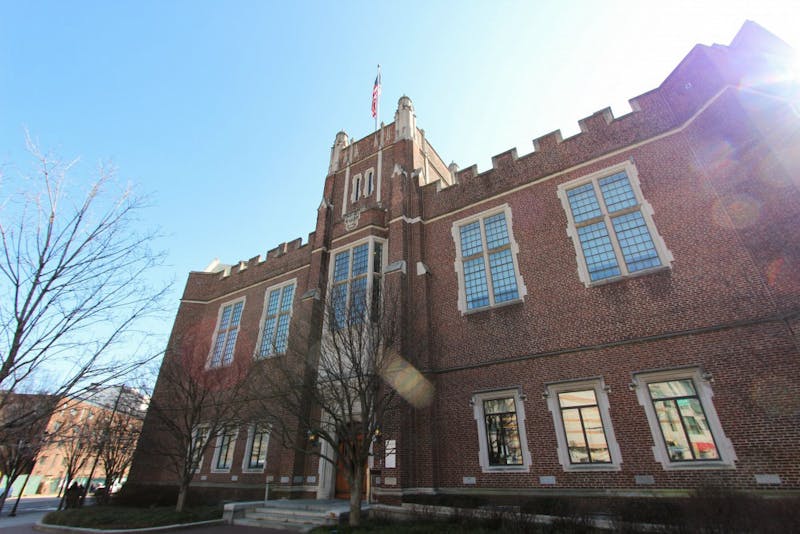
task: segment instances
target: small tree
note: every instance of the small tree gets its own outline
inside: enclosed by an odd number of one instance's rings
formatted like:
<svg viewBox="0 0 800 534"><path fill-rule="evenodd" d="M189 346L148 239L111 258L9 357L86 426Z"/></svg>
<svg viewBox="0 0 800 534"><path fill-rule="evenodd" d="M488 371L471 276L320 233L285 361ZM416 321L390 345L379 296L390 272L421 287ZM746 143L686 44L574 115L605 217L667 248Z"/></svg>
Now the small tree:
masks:
<svg viewBox="0 0 800 534"><path fill-rule="evenodd" d="M159 303L166 289L152 289L146 277L161 261L162 256L150 250L153 232L143 231L140 216L145 204L127 188L114 192L113 171L101 168L98 179L84 185L69 183L67 172L72 166L42 154L29 139L29 149L36 161L36 172L16 177L2 176L4 199L0 206L0 389L7 392L28 391L48 373L48 391L58 397L78 394L83 386L94 380L122 375L141 364L126 354L126 360L113 358L111 351L140 320L159 310ZM0 409L8 396L0 397Z"/></svg>
<svg viewBox="0 0 800 534"><path fill-rule="evenodd" d="M112 406L98 412L97 420L95 427L96 432L91 443L92 453L95 457L95 461L103 467L105 492L98 494L98 503L107 503L114 482L120 480L131 465L137 441L141 431L144 412L142 406L144 399L138 392L123 385L116 386L118 391Z"/></svg>
<svg viewBox="0 0 800 534"><path fill-rule="evenodd" d="M65 489L69 488L75 479L77 474L86 464L91 456L92 449L91 445L97 432L97 425L96 418L89 418L87 410L81 409L81 414L75 418L77 412L76 401L69 400L59 409L70 414L63 417L64 424L60 426L57 432L52 438L62 456L63 467L65 471L63 484ZM60 510L64 505L67 491L63 492L59 506Z"/></svg>
<svg viewBox="0 0 800 534"><path fill-rule="evenodd" d="M240 398L243 382L251 362L245 359L235 360L228 366L208 369L207 365L210 331L205 325L197 325L169 347L161 367L154 394L151 400L146 423L152 422L151 435L159 436L149 441L143 455L154 456L166 459L167 466L175 474L178 487L177 512L184 509L190 484L199 467L205 451L212 439L221 434L229 427L240 424L242 405Z"/></svg>
<svg viewBox="0 0 800 534"><path fill-rule="evenodd" d="M0 509L1 511L13 484L20 475L30 474L38 454L48 437L45 431L45 427L53 408L55 401L53 397L46 395L38 395L6 394L14 398L7 398L2 411L2 417L5 422L0 428L0 471L6 478L6 484L0 495Z"/></svg>
<svg viewBox="0 0 800 534"><path fill-rule="evenodd" d="M284 445L319 457L335 466L340 463L350 487L350 525L357 526L360 522L362 497L367 462L372 452L374 438L379 435L387 412L398 405L398 393L404 397L401 384L412 372L417 380L415 387L421 389L431 388L424 377L410 367L397 352L399 326L397 322L396 300L388 299L385 307L376 301L372 306L354 300L347 307L334 291L327 305L326 323L319 346L307 358L295 351L281 357L268 359L262 367L263 372L254 375L250 397L259 405L254 411L266 416L273 431L279 435ZM325 447L317 446L322 442L327 443Z"/></svg>

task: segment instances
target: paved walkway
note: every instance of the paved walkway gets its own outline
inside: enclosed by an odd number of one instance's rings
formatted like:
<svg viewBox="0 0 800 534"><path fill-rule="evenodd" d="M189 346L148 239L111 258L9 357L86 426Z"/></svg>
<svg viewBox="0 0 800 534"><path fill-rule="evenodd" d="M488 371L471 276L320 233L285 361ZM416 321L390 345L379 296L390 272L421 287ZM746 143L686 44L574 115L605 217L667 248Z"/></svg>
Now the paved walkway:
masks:
<svg viewBox="0 0 800 534"><path fill-rule="evenodd" d="M224 525L216 525L182 529L173 532L183 534L288 534L286 530L269 529L265 528ZM41 532L34 529L33 525L41 519L45 514L45 512L35 512L14 517L0 516L0 534L42 534Z"/></svg>

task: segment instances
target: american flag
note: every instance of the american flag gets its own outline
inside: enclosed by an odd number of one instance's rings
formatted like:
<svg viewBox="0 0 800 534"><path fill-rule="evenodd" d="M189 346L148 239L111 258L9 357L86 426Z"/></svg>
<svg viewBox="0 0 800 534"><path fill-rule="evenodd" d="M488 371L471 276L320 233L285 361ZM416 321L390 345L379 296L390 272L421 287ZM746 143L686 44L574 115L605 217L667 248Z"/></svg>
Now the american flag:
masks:
<svg viewBox="0 0 800 534"><path fill-rule="evenodd" d="M381 78L380 67L378 73L375 80L372 93L372 106L371 104L372 117L377 119L378 108L381 91Z"/></svg>

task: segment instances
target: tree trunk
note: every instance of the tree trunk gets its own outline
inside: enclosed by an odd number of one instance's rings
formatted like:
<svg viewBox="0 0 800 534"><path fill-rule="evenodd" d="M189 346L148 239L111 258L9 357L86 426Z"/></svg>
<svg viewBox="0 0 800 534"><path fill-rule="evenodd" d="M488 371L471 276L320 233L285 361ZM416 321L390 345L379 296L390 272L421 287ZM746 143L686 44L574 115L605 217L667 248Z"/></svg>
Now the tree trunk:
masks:
<svg viewBox="0 0 800 534"><path fill-rule="evenodd" d="M188 484L182 483L180 487L176 507L176 512L183 512L188 491Z"/></svg>
<svg viewBox="0 0 800 534"><path fill-rule="evenodd" d="M353 478L350 489L350 507L349 524L351 527L360 526L361 510L363 475L363 466L357 463L354 468Z"/></svg>

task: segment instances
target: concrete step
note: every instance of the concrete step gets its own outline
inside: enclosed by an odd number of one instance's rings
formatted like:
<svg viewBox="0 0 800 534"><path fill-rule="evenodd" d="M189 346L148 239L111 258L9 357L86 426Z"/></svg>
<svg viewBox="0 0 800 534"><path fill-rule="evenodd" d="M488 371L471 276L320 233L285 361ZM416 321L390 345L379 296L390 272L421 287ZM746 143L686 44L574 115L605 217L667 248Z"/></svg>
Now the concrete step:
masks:
<svg viewBox="0 0 800 534"><path fill-rule="evenodd" d="M271 521L264 519L251 519L246 517L244 518L234 519L233 524L236 525L284 530L288 532L295 532L306 533L310 531L318 525L310 525L289 523L282 521Z"/></svg>
<svg viewBox="0 0 800 534"><path fill-rule="evenodd" d="M259 519L306 524L336 524L338 521L338 514L305 510L256 508L245 513L245 517L255 519Z"/></svg>

